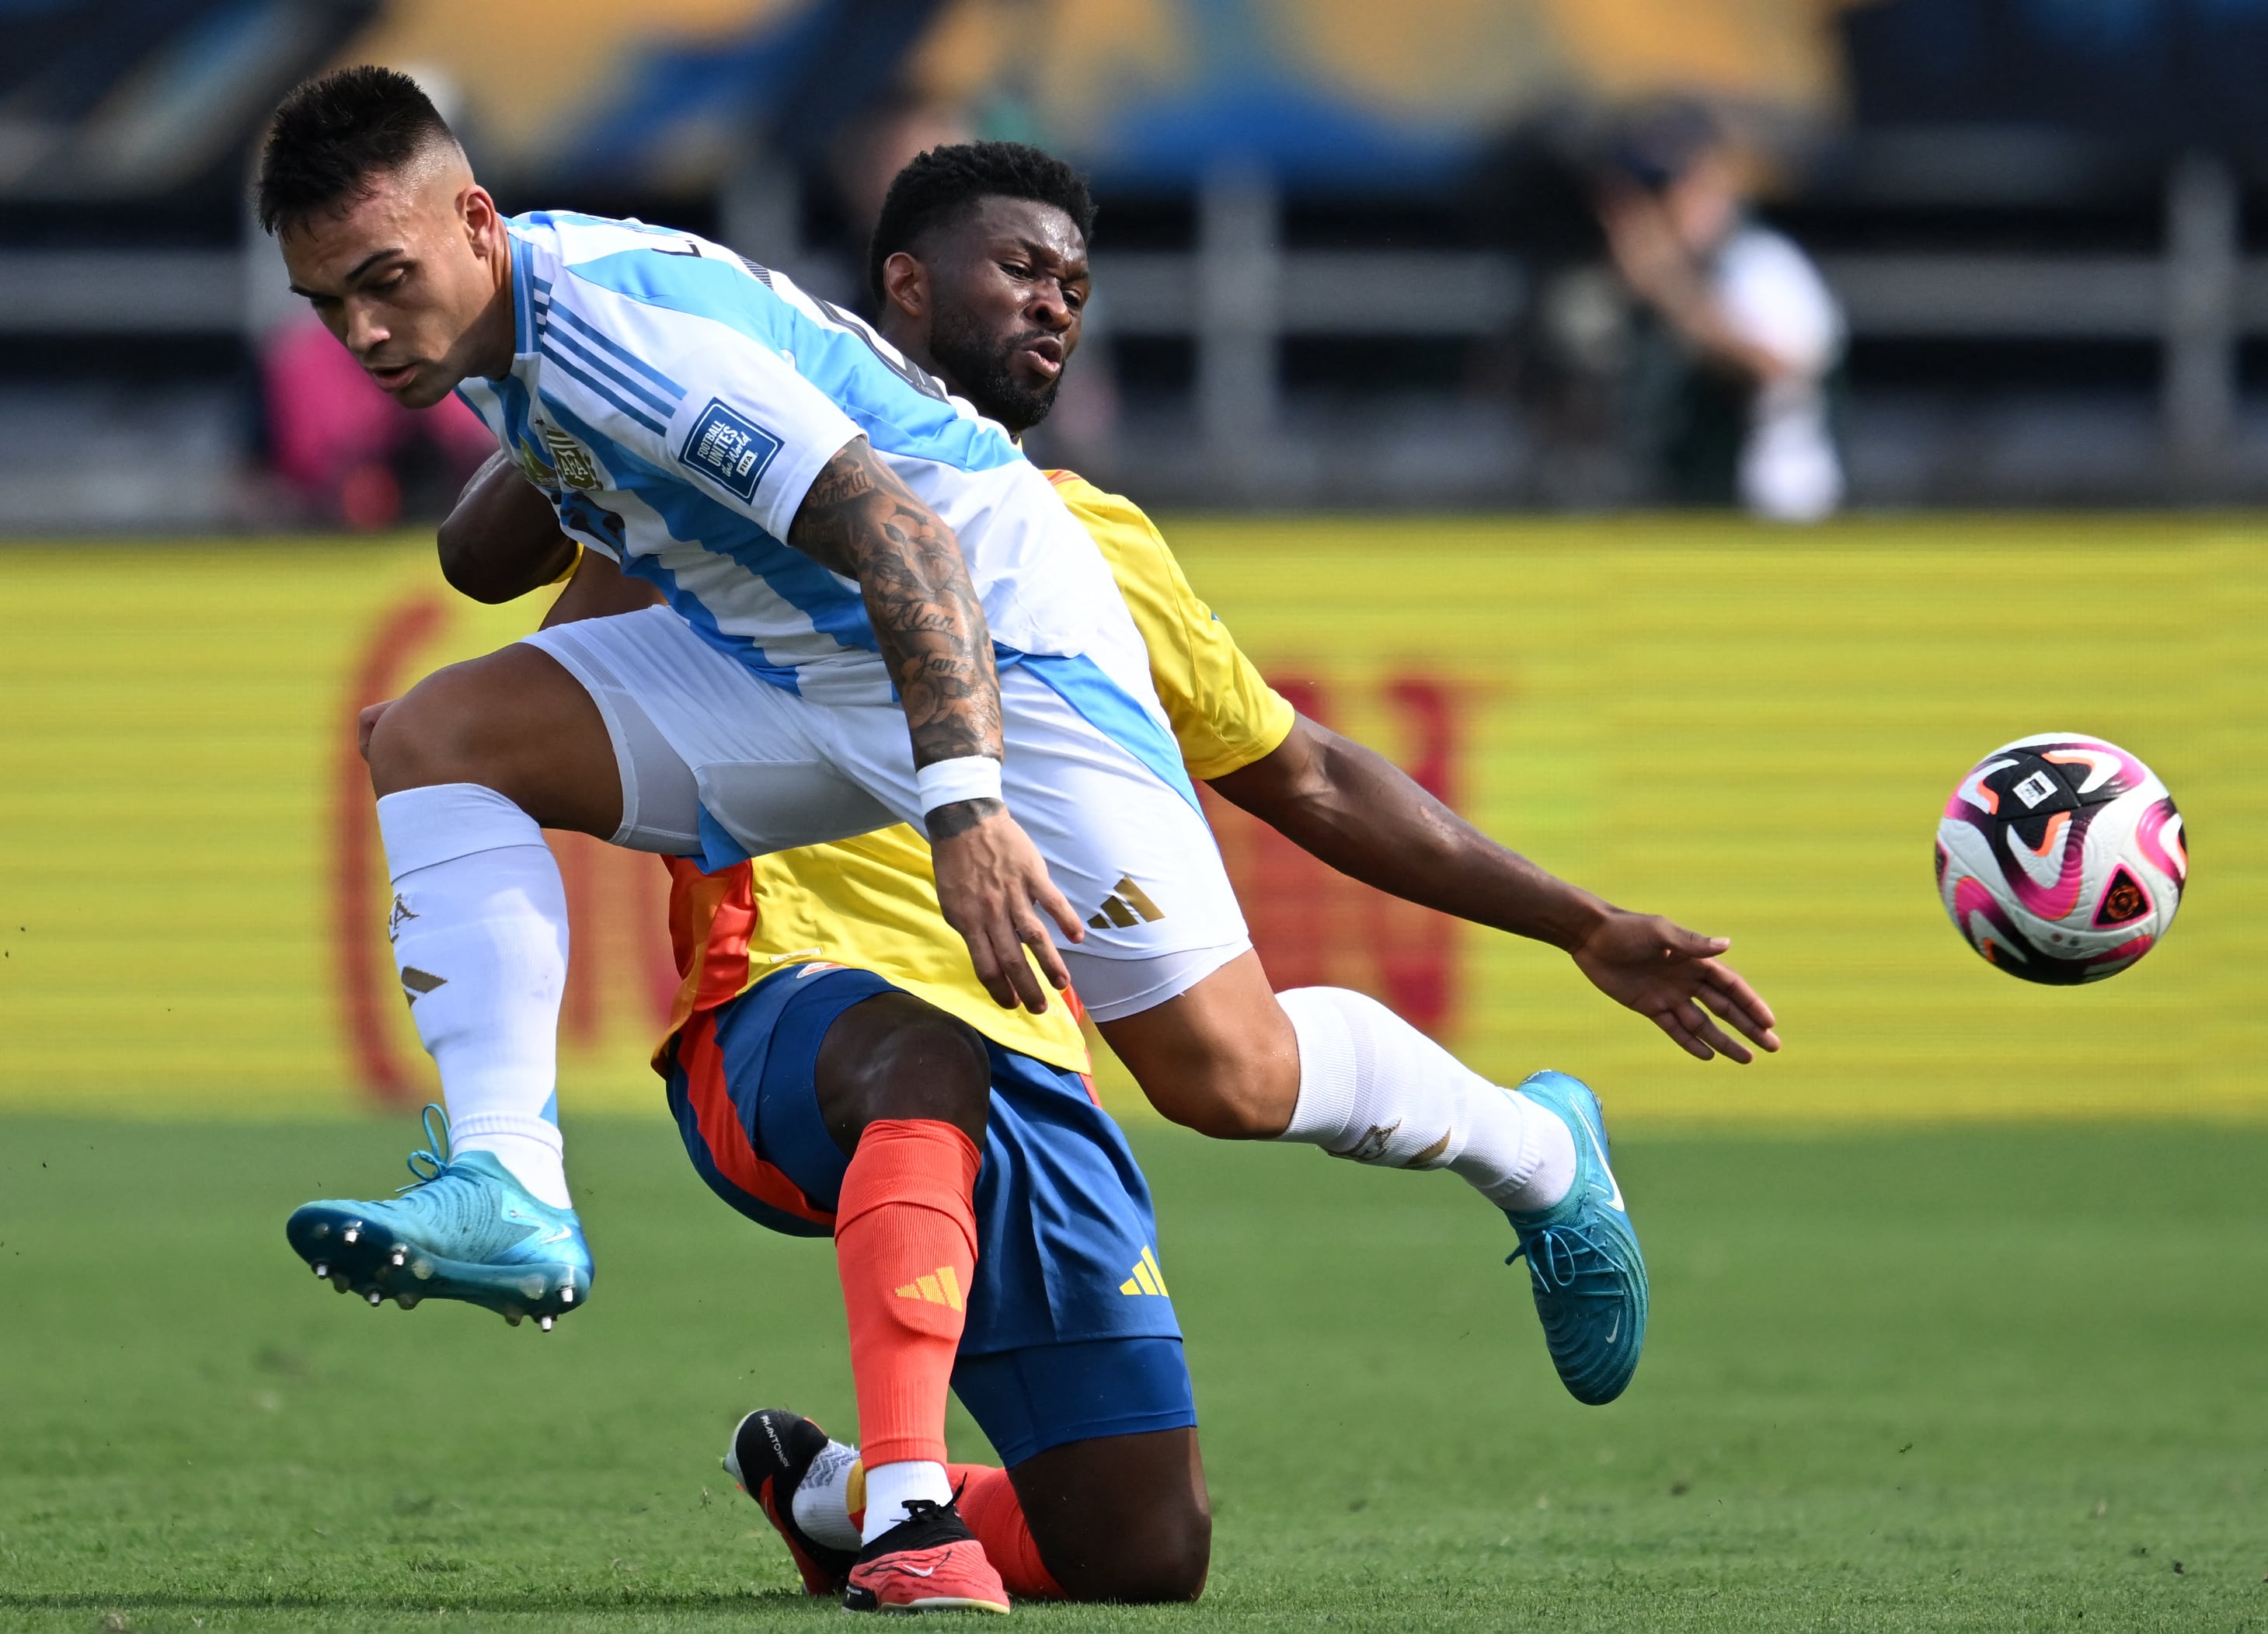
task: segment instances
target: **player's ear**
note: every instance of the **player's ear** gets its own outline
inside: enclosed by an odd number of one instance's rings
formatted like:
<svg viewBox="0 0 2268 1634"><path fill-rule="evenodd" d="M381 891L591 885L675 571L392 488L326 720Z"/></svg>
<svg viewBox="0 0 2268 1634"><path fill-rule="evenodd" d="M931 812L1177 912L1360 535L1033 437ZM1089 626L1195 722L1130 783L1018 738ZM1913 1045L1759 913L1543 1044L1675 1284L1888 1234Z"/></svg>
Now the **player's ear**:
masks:
<svg viewBox="0 0 2268 1634"><path fill-rule="evenodd" d="M895 305L909 317L919 320L926 317L928 289L927 269L911 254L901 251L887 257L882 269L883 293L887 305Z"/></svg>
<svg viewBox="0 0 2268 1634"><path fill-rule="evenodd" d="M485 260L498 253L502 237L501 218L491 195L476 182L468 182L459 193L456 210L475 256Z"/></svg>

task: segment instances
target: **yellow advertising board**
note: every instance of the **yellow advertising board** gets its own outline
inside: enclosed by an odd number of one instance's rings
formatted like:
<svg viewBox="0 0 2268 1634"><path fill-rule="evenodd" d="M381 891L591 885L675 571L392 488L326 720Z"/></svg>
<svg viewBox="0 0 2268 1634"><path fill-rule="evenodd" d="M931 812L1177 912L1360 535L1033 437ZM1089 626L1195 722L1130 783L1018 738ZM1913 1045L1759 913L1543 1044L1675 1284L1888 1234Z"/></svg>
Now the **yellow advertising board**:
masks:
<svg viewBox="0 0 2268 1634"><path fill-rule="evenodd" d="M1735 938L1734 959L1781 1011L1786 1052L1750 1070L1699 1065L1594 993L1558 953L1378 898L1214 801L1222 844L1277 985L1330 982L1373 990L1499 1079L1554 1064L1596 1081L1619 1117L1675 1122L2268 1114L2257 984L2268 870L2244 835L2268 835L2268 776L2263 773L2268 553L2237 525L2125 519L1854 524L1798 536L1727 522L1191 521L1171 529L1191 577L1274 680L1309 713L1376 745L1505 842L1613 898ZM0 554L0 1105L146 1115L288 1113L412 1105L432 1091L384 940L385 876L352 725L357 708L531 628L541 600L482 609L448 593L423 541L19 548ZM2105 735L2144 756L2171 786L2195 838L2195 893L2164 945L2128 974L2085 990L2030 988L1984 966L1948 924L1931 886L1931 834L1955 778L1999 741L2048 729ZM575 953L562 1028L562 1102L571 1110L651 1108L658 1086L644 1062L671 988L659 865L652 859L562 836Z"/></svg>

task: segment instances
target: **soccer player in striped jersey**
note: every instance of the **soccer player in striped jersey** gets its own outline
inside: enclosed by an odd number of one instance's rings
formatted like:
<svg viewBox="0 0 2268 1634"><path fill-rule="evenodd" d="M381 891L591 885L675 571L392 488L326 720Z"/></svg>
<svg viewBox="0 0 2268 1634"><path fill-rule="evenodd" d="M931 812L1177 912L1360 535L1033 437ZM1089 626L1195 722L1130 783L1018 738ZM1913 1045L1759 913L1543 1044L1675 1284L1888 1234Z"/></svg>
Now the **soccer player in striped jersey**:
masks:
<svg viewBox="0 0 2268 1634"><path fill-rule="evenodd" d="M939 917L918 836L902 828L703 872L692 860L674 860L673 925L686 979L677 1027L661 1057L690 1153L712 1188L749 1216L788 1232L836 1232L868 1453L898 1446L899 1405L917 1393L941 1426L944 1368L1014 1468L1012 1479L963 1468L972 1516L1018 1589L1046 1591L1049 1562L1074 1594L1148 1598L1192 1594L1204 1575L1203 1491L1165 1289L1139 1175L1111 1128L1065 1082L1085 1058L1068 1017L1003 1012L982 997ZM1058 491L1101 547L1147 644L1153 676L1190 769L1351 871L1399 890L1513 918L1519 894L1556 885L1462 827L1392 769L1294 714L1257 676L1183 580L1153 527L1127 502L1057 472ZM894 189L874 248L886 335L1019 432L1043 415L1078 338L1089 202L1070 172L1031 150L987 144L924 156ZM932 1388L906 1392L906 1338L859 1316L887 1276L844 1245L845 1182L868 1137L887 1150L896 1120L926 1116L954 1122L984 1154L962 1238L975 1254L889 1289L883 1314L958 1330L957 1357L930 1331ZM833 1586L852 1565L853 1455L790 1413L751 1414L734 1439L734 1473L766 1504L813 1586ZM509 472L483 480L443 533L453 580L490 600L519 593L575 560L543 505ZM636 608L651 593L587 555L551 622ZM1053 1299L1050 1334L1108 1333L1103 1343L1023 1346L1005 1331ZM1064 1391L1110 1400L1108 1422L1062 1413ZM1542 1306L1582 1296L1537 1278ZM1395 873L1397 853L1415 848L1423 864ZM961 1218L959 1196L921 1205Z"/></svg>

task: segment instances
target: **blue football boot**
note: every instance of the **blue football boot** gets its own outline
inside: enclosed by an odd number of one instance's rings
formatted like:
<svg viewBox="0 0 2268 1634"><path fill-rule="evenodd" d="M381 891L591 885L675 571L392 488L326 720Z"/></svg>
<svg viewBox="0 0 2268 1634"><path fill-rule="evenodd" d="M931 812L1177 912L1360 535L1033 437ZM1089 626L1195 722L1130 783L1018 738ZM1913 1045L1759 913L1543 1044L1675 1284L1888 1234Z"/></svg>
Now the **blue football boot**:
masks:
<svg viewBox="0 0 2268 1634"><path fill-rule="evenodd" d="M387 1201L323 1200L305 1204L292 1213L285 1228L291 1248L340 1292L353 1289L376 1307L389 1297L406 1310L428 1297L458 1299L490 1308L515 1326L529 1314L548 1332L556 1317L587 1302L593 1277L593 1262L575 1211L551 1207L532 1195L489 1152L451 1155L446 1112L429 1105L423 1116L429 1146L406 1159L416 1182Z"/></svg>
<svg viewBox="0 0 2268 1634"><path fill-rule="evenodd" d="M1576 1177L1568 1196L1550 1208L1528 1213L1506 1211L1520 1240L1507 1263L1527 1257L1535 1299L1551 1358L1566 1389L1580 1402L1598 1406L1613 1401L1625 1389L1639 1361L1647 1321L1648 1284L1642 1255L1609 1162L1599 1100L1587 1086L1561 1072L1535 1072L1518 1086L1518 1093L1550 1109L1568 1125L1577 1153Z"/></svg>

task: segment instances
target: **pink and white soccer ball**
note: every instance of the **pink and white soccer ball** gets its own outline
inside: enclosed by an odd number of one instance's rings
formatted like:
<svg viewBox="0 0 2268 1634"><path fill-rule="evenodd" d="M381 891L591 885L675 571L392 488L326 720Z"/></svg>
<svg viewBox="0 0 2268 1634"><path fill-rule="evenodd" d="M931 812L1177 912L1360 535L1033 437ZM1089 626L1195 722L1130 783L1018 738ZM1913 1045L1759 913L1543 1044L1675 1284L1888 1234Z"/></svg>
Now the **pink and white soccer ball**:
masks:
<svg viewBox="0 0 2268 1634"><path fill-rule="evenodd" d="M2139 760L2110 742L2073 734L2048 734L2015 740L1988 755L1962 777L1945 807L1934 850L1940 899L1957 929L1984 958L2015 976L2043 984L2078 984L2113 975L2139 960L2172 924L2186 881L2187 855L2181 818L2165 786Z"/></svg>

